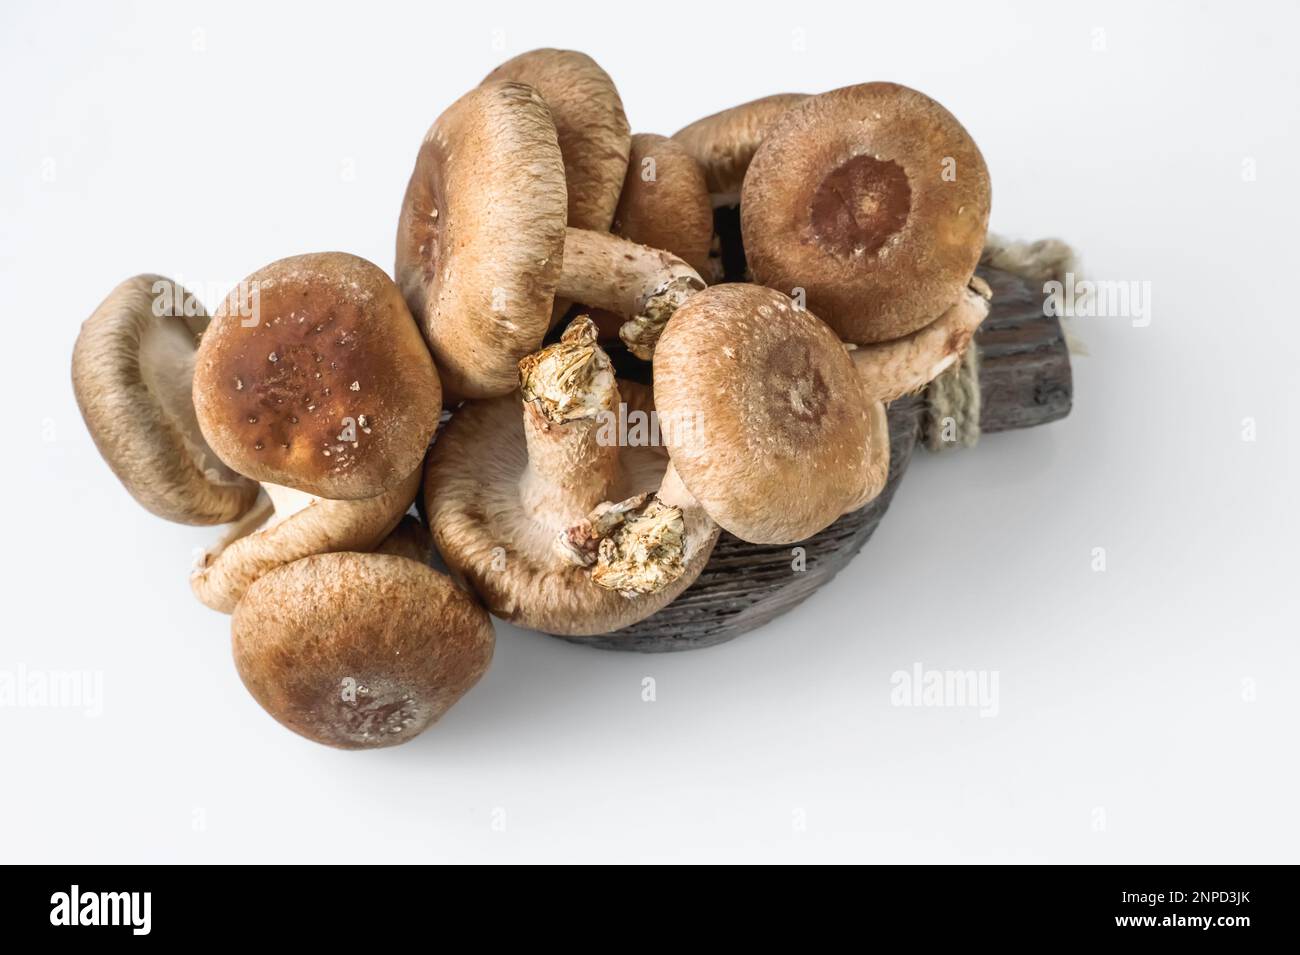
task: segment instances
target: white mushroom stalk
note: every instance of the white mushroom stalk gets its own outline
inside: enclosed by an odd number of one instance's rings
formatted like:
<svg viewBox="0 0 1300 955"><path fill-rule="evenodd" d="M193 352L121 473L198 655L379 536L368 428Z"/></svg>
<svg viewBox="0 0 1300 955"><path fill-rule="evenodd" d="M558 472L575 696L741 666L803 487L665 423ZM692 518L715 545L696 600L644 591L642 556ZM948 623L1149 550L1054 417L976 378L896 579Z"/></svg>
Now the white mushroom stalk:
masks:
<svg viewBox="0 0 1300 955"><path fill-rule="evenodd" d="M520 379L528 463L520 484L524 510L534 515L554 507L558 496L562 507L581 511L593 507L607 492L618 472L619 449L616 443L600 440L601 413L614 411L621 399L609 357L598 347L596 325L586 316L579 316L569 325L558 342L520 361Z"/></svg>
<svg viewBox="0 0 1300 955"><path fill-rule="evenodd" d="M589 520L557 534L554 552L568 563L592 568L591 581L628 597L657 593L676 581L686 571L686 535L682 509L646 492L618 504L600 503L618 478L619 445L602 438L603 415L616 409L620 395L609 359L597 343L597 328L588 316L580 316L566 329L560 341L521 361L520 368L528 462L520 494L525 510L555 509L558 495L566 512L591 510Z"/></svg>
<svg viewBox="0 0 1300 955"><path fill-rule="evenodd" d="M975 332L988 314L991 291L986 282L977 276L972 276L968 286L957 302L931 323L903 338L864 346L846 345L869 397L878 402L888 402L905 395L917 393L960 359L972 342Z"/></svg>
<svg viewBox="0 0 1300 955"><path fill-rule="evenodd" d="M633 353L644 360L650 360L659 337L671 316L692 295L706 286L696 271L675 255L605 233L569 228L565 236L564 262L557 291L558 297L624 316L627 320L620 329L620 337Z"/></svg>
<svg viewBox="0 0 1300 955"><path fill-rule="evenodd" d="M560 340L519 361L517 393L463 404L434 443L426 465L423 494L430 530L441 557L495 615L526 628L571 636L612 632L652 615L685 590L703 569L717 537L716 528L650 504L652 493L661 485L668 462L663 445L638 422L654 420L648 387L616 381L609 359L599 346L594 322L582 315L566 329ZM631 500L624 515L634 534L620 534L623 552L615 557L606 546L606 565L595 573L557 542L603 502Z"/></svg>
<svg viewBox="0 0 1300 955"><path fill-rule="evenodd" d="M401 519L416 495L420 473L419 468L396 487L373 498L358 500L332 500L278 485L264 483L256 505L243 519L231 525L223 536L201 555L191 573L190 586L201 602L213 609L230 614L249 587L269 571L304 557L333 551L368 551L378 546Z"/></svg>

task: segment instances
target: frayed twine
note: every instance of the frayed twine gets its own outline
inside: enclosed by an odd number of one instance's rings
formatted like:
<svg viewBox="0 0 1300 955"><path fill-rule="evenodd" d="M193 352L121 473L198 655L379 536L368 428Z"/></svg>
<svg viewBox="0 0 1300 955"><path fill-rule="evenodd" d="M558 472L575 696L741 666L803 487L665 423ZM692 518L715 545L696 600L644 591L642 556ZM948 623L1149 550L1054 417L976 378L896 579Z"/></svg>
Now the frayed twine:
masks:
<svg viewBox="0 0 1300 955"><path fill-rule="evenodd" d="M990 232L980 259L980 264L1013 273L1041 287L1050 281L1065 285L1069 274L1077 284L1081 272L1076 251L1061 239L1049 238L1029 242L1009 239ZM1086 356L1088 352L1085 342L1075 334L1072 321L1064 315L1065 310L1059 292L1054 294L1056 315L1062 316L1060 320L1067 347L1072 355Z"/></svg>
<svg viewBox="0 0 1300 955"><path fill-rule="evenodd" d="M929 451L938 451L954 447L974 447L980 436L981 394L979 380L979 349L972 344L960 359L927 385L922 433L925 445Z"/></svg>
<svg viewBox="0 0 1300 955"><path fill-rule="evenodd" d="M957 447L972 447L979 441L981 406L978 347L968 347L962 358L925 387L925 410L922 433L925 446L932 452ZM1012 240L990 233L980 260L980 264L1012 273L1041 286L1049 282L1065 283L1067 274L1079 276L1078 257L1073 248L1062 240L1049 238L1029 242ZM1071 322L1065 317L1060 320L1067 347L1072 355L1088 355L1086 345L1073 331ZM1064 310L1057 300L1056 314L1062 315Z"/></svg>

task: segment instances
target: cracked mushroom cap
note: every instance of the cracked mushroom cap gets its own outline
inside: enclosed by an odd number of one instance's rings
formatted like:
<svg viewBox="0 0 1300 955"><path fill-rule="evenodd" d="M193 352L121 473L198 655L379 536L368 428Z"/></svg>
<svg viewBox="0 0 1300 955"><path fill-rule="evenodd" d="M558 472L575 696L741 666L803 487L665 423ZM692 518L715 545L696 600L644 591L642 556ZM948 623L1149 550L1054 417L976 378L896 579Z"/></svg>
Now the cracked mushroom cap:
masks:
<svg viewBox="0 0 1300 955"><path fill-rule="evenodd" d="M536 89L520 83L498 82L480 86L464 95L437 119L423 141L404 199L397 235L396 277L407 302L420 323L449 393L462 398L488 397L512 391L517 384L517 361L538 348L551 323L551 310L564 258L566 206L565 173L550 111Z"/></svg>
<svg viewBox="0 0 1300 955"><path fill-rule="evenodd" d="M657 134L637 134L632 137L630 160L611 231L640 244L675 254L703 276L712 272L709 256L713 235L712 204L701 168L681 143Z"/></svg>
<svg viewBox="0 0 1300 955"><path fill-rule="evenodd" d="M672 317L659 342L654 361L654 396L661 420L666 420L665 441L680 480L714 521L735 536L753 543L791 543L811 536L863 501L864 489L877 481L879 455L888 451L872 446L877 427L851 358L833 332L813 314L772 289L747 284L721 284L695 295Z"/></svg>
<svg viewBox="0 0 1300 955"><path fill-rule="evenodd" d="M611 78L591 57L576 51L557 49L538 49L518 55L497 67L483 80L484 85L506 80L525 84L537 90L550 109L562 158L568 193L568 226L604 232L610 229L628 165L630 130L619 94Z"/></svg>
<svg viewBox="0 0 1300 955"><path fill-rule="evenodd" d="M932 322L959 299L978 262L986 234L991 202L990 176L978 147L952 114L924 94L892 83L867 83L811 97L787 111L766 137L752 160L742 189L741 218L744 246L756 282L793 294L795 288L806 289L807 306L848 342L867 344L900 338Z"/></svg>
<svg viewBox="0 0 1300 955"><path fill-rule="evenodd" d="M205 526L234 520L251 509L259 491L255 483L229 469L211 450L200 431L190 393L198 338L209 323L203 307L180 285L159 275L146 274L127 279L116 287L83 324L72 353L72 380L77 403L97 449L130 494L147 510L167 520Z"/></svg>
<svg viewBox="0 0 1300 955"><path fill-rule="evenodd" d="M808 98L806 94L789 93L772 95L721 111L696 121L675 133L672 138L683 145L695 159L704 173L708 190L721 204L732 204L739 198L745 174L756 151L771 128L788 109Z"/></svg>
<svg viewBox="0 0 1300 955"><path fill-rule="evenodd" d="M308 556L335 551L367 551L380 547L401 520L417 494L422 470L418 467L397 486L378 495L360 500L335 500L316 497L281 487L268 485L259 505L231 527L215 545L204 552L191 573L191 589L201 602L212 609L230 614L251 585L271 570Z"/></svg>
<svg viewBox="0 0 1300 955"><path fill-rule="evenodd" d="M685 529L687 558L679 576L657 593L629 596L594 584L587 570L557 556L556 537L589 518L589 507L568 506L542 492L539 502L525 477L529 462L523 415L537 413L532 403L521 406L518 394L465 405L457 411L434 445L426 466L424 497L429 524L439 553L450 568L482 600L492 614L524 628L566 635L605 634L650 616L676 598L700 574L716 540L716 529L693 521ZM630 443L620 449L619 473L604 499L617 502L657 490L669 462L662 446ZM648 388L620 381L627 421L648 420L652 405Z"/></svg>
<svg viewBox="0 0 1300 955"><path fill-rule="evenodd" d="M265 575L251 587L232 617L232 645L237 670L248 691L270 715L293 732L322 744L347 749L371 748L406 743L434 723L478 682L492 660L495 636L488 614L444 575L405 557L380 554L334 553L303 558Z"/></svg>
<svg viewBox="0 0 1300 955"><path fill-rule="evenodd" d="M201 342L192 392L203 434L221 459L235 470L261 482L285 486L325 498L361 500L398 487L420 464L438 422L442 392L434 364L398 289L381 269L361 258L337 251L284 258L254 273L223 302Z"/></svg>

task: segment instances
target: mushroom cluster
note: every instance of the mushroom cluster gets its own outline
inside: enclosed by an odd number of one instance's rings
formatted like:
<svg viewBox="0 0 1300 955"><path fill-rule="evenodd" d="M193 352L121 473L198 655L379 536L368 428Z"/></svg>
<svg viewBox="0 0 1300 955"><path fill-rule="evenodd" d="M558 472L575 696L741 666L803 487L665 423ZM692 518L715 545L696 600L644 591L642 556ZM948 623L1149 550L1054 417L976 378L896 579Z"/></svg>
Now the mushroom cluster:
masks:
<svg viewBox="0 0 1300 955"><path fill-rule="evenodd" d="M251 694L276 720L303 736L335 747L364 748L405 742L439 719L487 670L495 646L490 616L567 637L615 632L656 613L698 579L722 530L754 544L789 545L804 540L880 495L890 465L886 404L920 389L961 357L988 309L989 289L975 274L990 217L990 179L977 146L951 113L918 91L875 82L815 95L773 95L695 122L671 137L631 133L615 83L583 53L543 48L506 61L436 118L420 145L398 217L394 274L342 251L289 256L252 273L209 316L188 292L161 276L141 275L119 284L83 325L72 358L75 394L94 442L131 496L161 518L198 525L228 525L192 568L191 589L208 608L231 614L235 666ZM718 211L739 206L739 235L715 232Z"/></svg>

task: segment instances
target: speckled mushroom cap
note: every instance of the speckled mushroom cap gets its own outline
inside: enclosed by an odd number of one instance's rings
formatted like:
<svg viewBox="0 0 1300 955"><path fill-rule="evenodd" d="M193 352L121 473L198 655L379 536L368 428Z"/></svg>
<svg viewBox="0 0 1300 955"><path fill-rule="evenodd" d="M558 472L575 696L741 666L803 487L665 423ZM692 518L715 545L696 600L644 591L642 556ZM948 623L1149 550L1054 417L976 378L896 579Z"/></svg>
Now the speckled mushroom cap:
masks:
<svg viewBox="0 0 1300 955"><path fill-rule="evenodd" d="M851 360L835 334L810 312L774 290L753 285L723 283L697 294L676 312L662 335L654 358L654 395L660 418L676 425L665 430L665 441L680 480L714 521L736 536L752 543L789 543L807 538L862 501L864 488L875 480L872 463L872 411Z"/></svg>
<svg viewBox="0 0 1300 955"><path fill-rule="evenodd" d="M504 81L522 82L537 90L550 108L562 157L568 190L568 226L599 231L609 231L628 164L630 131L619 94L610 76L587 54L561 49L538 49L518 55L497 67L484 79L484 85Z"/></svg>
<svg viewBox="0 0 1300 955"><path fill-rule="evenodd" d="M231 526L219 541L203 552L192 571L190 579L191 590L205 606L230 614L251 585L258 579L276 568L314 554L339 551L368 551L380 545L400 521L418 493L422 468L418 467L400 483L378 495L360 500L330 500L268 487L278 500L274 510L266 497L240 521Z"/></svg>
<svg viewBox="0 0 1300 955"><path fill-rule="evenodd" d="M272 571L251 587L232 618L233 655L240 677L256 701L282 725L315 742L346 749L389 746L409 741L435 722L476 684L492 661L494 632L486 612L442 574L406 557L379 554L335 553L305 558Z"/></svg>
<svg viewBox="0 0 1300 955"><path fill-rule="evenodd" d="M182 286L159 275L146 274L127 279L114 289L83 324L72 353L72 381L77 402L97 449L131 495L146 509L162 518L188 524L205 525L233 521L251 508L258 494L257 484L233 472L211 450L201 434L190 395L198 337L208 325L207 311Z"/></svg>
<svg viewBox="0 0 1300 955"><path fill-rule="evenodd" d="M405 194L397 236L396 279L413 313L420 322L449 393L466 399L506 393L517 385L517 362L539 346L550 324L553 299L563 264L566 208L565 174L550 112L538 92L525 84L499 81L472 89L444 112L427 133Z"/></svg>
<svg viewBox="0 0 1300 955"><path fill-rule="evenodd" d="M547 508L530 508L525 500L528 450L523 417L533 411L515 395L467 404L457 411L439 437L427 461L423 494L429 523L437 549L450 568L499 617L524 628L569 635L601 634L619 629L657 612L687 588L704 566L716 540L716 529L694 520L687 524L687 563L680 577L657 593L629 597L594 584L586 569L556 558L556 536L588 517L587 507L566 508L558 498ZM669 462L663 448L654 444L621 447L619 473L606 498L614 502L657 490ZM619 382L627 418L652 410L649 389L629 382Z"/></svg>
<svg viewBox="0 0 1300 955"><path fill-rule="evenodd" d="M437 424L442 392L433 363L398 289L379 268L362 258L332 251L282 259L252 274L222 305L201 342L192 389L200 426L210 445L231 468L254 479L334 499L359 499L377 495L402 483L420 463Z"/></svg>
<svg viewBox="0 0 1300 955"><path fill-rule="evenodd" d="M611 230L635 242L677 255L703 276L711 271L709 255L713 234L713 217L710 196L700 167L681 143L657 134L637 134L632 137L630 159Z"/></svg>
<svg viewBox="0 0 1300 955"><path fill-rule="evenodd" d="M839 89L807 99L786 112L768 134L752 160L742 189L741 218L744 246L755 281L791 294L796 287L806 289L807 306L848 342L867 344L899 338L927 325L958 300L976 267L986 234L991 202L989 175L979 148L952 114L926 95L894 83L871 83Z"/></svg>
<svg viewBox="0 0 1300 955"><path fill-rule="evenodd" d="M743 179L754 154L770 129L789 108L807 98L806 94L787 93L771 95L715 113L694 122L675 133L672 138L683 145L695 159L704 173L708 190L720 202L734 202L740 195Z"/></svg>

